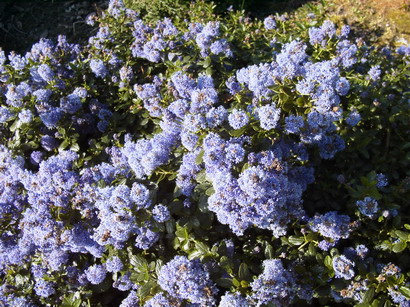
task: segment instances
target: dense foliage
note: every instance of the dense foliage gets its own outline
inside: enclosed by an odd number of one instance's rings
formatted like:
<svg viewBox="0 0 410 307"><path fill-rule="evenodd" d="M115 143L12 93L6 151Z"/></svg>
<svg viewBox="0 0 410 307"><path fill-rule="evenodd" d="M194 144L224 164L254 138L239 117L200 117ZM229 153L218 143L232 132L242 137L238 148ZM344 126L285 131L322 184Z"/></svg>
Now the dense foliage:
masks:
<svg viewBox="0 0 410 307"><path fill-rule="evenodd" d="M247 19L242 12L230 11L223 17L212 15L212 5L203 4L191 12L190 20L164 18L150 24L118 0L112 0L107 11L100 16L91 16L88 23L98 25L98 31L85 46L70 44L62 35L56 44L44 38L25 55L0 53L0 127L1 135L0 158L0 303L9 306L285 306L293 304L332 305L339 303L362 306L410 305L409 161L410 47L376 49L366 45L364 39L350 39L348 25L338 30L331 21L308 14L296 23L283 16L269 16L263 21Z"/></svg>

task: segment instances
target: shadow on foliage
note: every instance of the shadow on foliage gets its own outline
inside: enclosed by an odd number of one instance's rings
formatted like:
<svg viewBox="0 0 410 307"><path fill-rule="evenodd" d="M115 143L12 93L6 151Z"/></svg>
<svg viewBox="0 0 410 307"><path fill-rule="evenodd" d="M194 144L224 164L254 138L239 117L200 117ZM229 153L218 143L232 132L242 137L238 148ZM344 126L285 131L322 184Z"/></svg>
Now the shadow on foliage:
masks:
<svg viewBox="0 0 410 307"><path fill-rule="evenodd" d="M29 50L33 44L43 37L55 41L60 33L66 35L71 42L82 43L92 34L93 28L85 24L85 19L88 15L106 8L109 0L81 1L74 0L70 1L44 0L28 1L19 1L8 0L0 2L0 46L8 53L12 51L23 53ZM289 12L296 9L311 0L214 0L216 14L223 14L230 7L239 10L244 10L252 17L263 18L271 14ZM131 1L134 7L141 9L143 15L145 8L150 15L168 15L177 10L176 6L187 6L192 2L187 0L171 1L155 0L143 1Z"/></svg>
<svg viewBox="0 0 410 307"><path fill-rule="evenodd" d="M312 2L312 0L214 0L213 2L217 5L216 9L218 13L225 11L231 4L233 8L247 11L252 17L256 17L263 18L271 14L279 13L279 14L292 11L309 2Z"/></svg>
<svg viewBox="0 0 410 307"><path fill-rule="evenodd" d="M85 23L85 19L87 15L94 12L98 9L102 9L106 7L106 1L102 0L90 1L42 1L38 0L34 1L19 1L8 0L0 2L0 47L7 52L14 51L18 53L23 53L29 50L34 43L38 42L40 38L47 38L56 41L58 35L63 34L67 36L69 41L81 43L85 41L90 35L94 29Z"/></svg>

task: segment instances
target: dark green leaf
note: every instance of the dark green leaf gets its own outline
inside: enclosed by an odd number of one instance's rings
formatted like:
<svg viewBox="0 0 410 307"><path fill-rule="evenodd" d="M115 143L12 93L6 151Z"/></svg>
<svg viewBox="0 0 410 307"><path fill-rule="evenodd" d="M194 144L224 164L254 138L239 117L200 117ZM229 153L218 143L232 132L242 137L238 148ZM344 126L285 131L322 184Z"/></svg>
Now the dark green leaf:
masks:
<svg viewBox="0 0 410 307"><path fill-rule="evenodd" d="M363 297L363 299L362 303L369 304L372 300L374 296L375 292L375 289L372 287L368 289L365 293Z"/></svg>
<svg viewBox="0 0 410 307"><path fill-rule="evenodd" d="M309 242L308 248L308 252L307 250L306 255L311 256L315 256L317 252L315 245L312 241L310 244Z"/></svg>
<svg viewBox="0 0 410 307"><path fill-rule="evenodd" d="M165 224L167 233L170 234L174 233L175 229L175 221L172 219L165 222Z"/></svg>
<svg viewBox="0 0 410 307"><path fill-rule="evenodd" d="M230 288L233 284L232 279L230 278L221 278L216 280L217 285L223 288Z"/></svg>
<svg viewBox="0 0 410 307"><path fill-rule="evenodd" d="M247 263L241 263L240 267L239 265L238 275L240 280L246 280L248 277L249 272L248 267L246 264Z"/></svg>
<svg viewBox="0 0 410 307"><path fill-rule="evenodd" d="M384 304L384 307L391 307L392 305L390 301L391 300L386 300Z"/></svg>

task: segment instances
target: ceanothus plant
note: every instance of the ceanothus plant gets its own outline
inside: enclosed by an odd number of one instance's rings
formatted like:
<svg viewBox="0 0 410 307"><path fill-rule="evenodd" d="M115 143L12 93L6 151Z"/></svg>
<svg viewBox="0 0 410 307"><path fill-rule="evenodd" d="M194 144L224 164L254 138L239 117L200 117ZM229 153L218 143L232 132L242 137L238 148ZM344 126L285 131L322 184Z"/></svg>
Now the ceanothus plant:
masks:
<svg viewBox="0 0 410 307"><path fill-rule="evenodd" d="M408 305L410 301L408 249L410 238L406 200L409 190L408 160L403 153L408 148L409 88L410 51L408 47L378 50L350 37L348 25L338 29L333 22L304 16L302 28L285 16L269 16L263 21L246 18L242 12L230 11L224 17L212 15L211 5L199 3L187 20L166 18L148 21L118 0L111 0L107 11L86 21L98 27L85 45L71 44L61 35L56 43L43 39L24 55L0 53L0 278L0 304L7 306L247 306L287 306L293 304L329 305L339 303L372 306L395 304Z"/></svg>

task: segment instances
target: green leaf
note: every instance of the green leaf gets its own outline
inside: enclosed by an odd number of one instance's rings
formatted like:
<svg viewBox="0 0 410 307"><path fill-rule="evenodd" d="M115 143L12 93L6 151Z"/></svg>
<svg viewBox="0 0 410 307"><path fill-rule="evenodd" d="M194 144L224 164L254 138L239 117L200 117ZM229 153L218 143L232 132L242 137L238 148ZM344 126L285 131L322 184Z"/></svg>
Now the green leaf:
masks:
<svg viewBox="0 0 410 307"><path fill-rule="evenodd" d="M210 253L209 247L204 243L203 242L195 241L195 243L197 250L201 252L201 254L205 255L209 253Z"/></svg>
<svg viewBox="0 0 410 307"><path fill-rule="evenodd" d="M228 288L232 287L233 283L231 278L220 278L216 280L216 284L221 287L224 288Z"/></svg>
<svg viewBox="0 0 410 307"><path fill-rule="evenodd" d="M274 252L273 247L269 244L267 244L265 248L264 254L265 256L265 258L270 259L274 258Z"/></svg>
<svg viewBox="0 0 410 307"><path fill-rule="evenodd" d="M380 301L378 299L374 299L372 302L371 307L379 307L380 305Z"/></svg>
<svg viewBox="0 0 410 307"><path fill-rule="evenodd" d="M312 241L311 243L309 243L308 251L307 251L306 255L311 256L315 256L317 252L315 245Z"/></svg>
<svg viewBox="0 0 410 307"><path fill-rule="evenodd" d="M199 154L197 156L195 160L196 164L199 165L203 162L204 150L201 150Z"/></svg>
<svg viewBox="0 0 410 307"><path fill-rule="evenodd" d="M373 298L375 293L375 289L372 287L368 289L365 293L363 297L363 299L362 303L367 304L369 304Z"/></svg>
<svg viewBox="0 0 410 307"><path fill-rule="evenodd" d="M18 286L23 286L28 279L28 277L26 276L20 275L22 274L17 274L15 277L15 285Z"/></svg>
<svg viewBox="0 0 410 307"><path fill-rule="evenodd" d="M367 189L367 193L365 194L367 194L371 197L377 200L380 200L382 197L378 190L376 186L373 186Z"/></svg>
<svg viewBox="0 0 410 307"><path fill-rule="evenodd" d="M331 257L328 255L327 255L324 260L324 263L326 267L332 270L333 268L333 264L332 257Z"/></svg>
<svg viewBox="0 0 410 307"><path fill-rule="evenodd" d="M312 233L308 233L306 236L306 240L309 242L311 242L317 240L318 236L318 234L313 232Z"/></svg>
<svg viewBox="0 0 410 307"><path fill-rule="evenodd" d="M70 144L70 143L69 139L65 139L60 145L58 148L59 151L65 150Z"/></svg>
<svg viewBox="0 0 410 307"><path fill-rule="evenodd" d="M330 251L330 255L333 257L340 255L339 254L339 252L337 248L332 248Z"/></svg>
<svg viewBox="0 0 410 307"><path fill-rule="evenodd" d="M316 291L315 295L318 295L318 297L327 297L330 293L330 286L326 285L327 286L321 286L317 288L316 287Z"/></svg>
<svg viewBox="0 0 410 307"><path fill-rule="evenodd" d="M243 172L252 165L248 164L250 163L244 163L244 165L242 167L241 172Z"/></svg>
<svg viewBox="0 0 410 307"><path fill-rule="evenodd" d="M159 275L161 268L163 265L163 261L160 259L159 258L156 262L156 264L155 271L157 275Z"/></svg>
<svg viewBox="0 0 410 307"><path fill-rule="evenodd" d="M179 238L183 239L187 239L189 238L189 234L187 228L179 226L178 224L177 226L177 230L175 231L175 235Z"/></svg>
<svg viewBox="0 0 410 307"><path fill-rule="evenodd" d="M149 295L156 285L153 281L150 281L144 284L140 287L138 289L138 295L141 297L145 297Z"/></svg>
<svg viewBox="0 0 410 307"><path fill-rule="evenodd" d="M291 236L288 239L288 241L293 245L300 245L304 243L305 241L305 239L303 237Z"/></svg>
<svg viewBox="0 0 410 307"><path fill-rule="evenodd" d="M199 210L202 212L208 212L208 197L205 195L201 195L198 205Z"/></svg>
<svg viewBox="0 0 410 307"><path fill-rule="evenodd" d="M175 230L175 221L172 219L165 222L165 224L166 230L168 234L173 234Z"/></svg>
<svg viewBox="0 0 410 307"><path fill-rule="evenodd" d="M302 97L300 97L296 99L296 104L299 106L303 107L305 103L305 99Z"/></svg>
<svg viewBox="0 0 410 307"><path fill-rule="evenodd" d="M76 292L64 297L62 301L60 306L63 307L78 307L80 306L82 302L79 292Z"/></svg>
<svg viewBox="0 0 410 307"><path fill-rule="evenodd" d="M398 230L394 231L393 234L399 238L400 238L400 240L404 241L408 241L410 236L408 235L410 234L404 231Z"/></svg>
<svg viewBox="0 0 410 307"><path fill-rule="evenodd" d="M224 256L223 255L220 259L219 263L221 267L225 270L230 274L232 274L233 271L232 268L233 267L232 262L228 257Z"/></svg>
<svg viewBox="0 0 410 307"><path fill-rule="evenodd" d="M205 191L205 193L208 197L209 196L213 195L215 192L214 188L212 187L211 187L209 188Z"/></svg>
<svg viewBox="0 0 410 307"><path fill-rule="evenodd" d="M235 287L240 287L241 286L239 281L235 278L234 279L233 277L232 282Z"/></svg>
<svg viewBox="0 0 410 307"><path fill-rule="evenodd" d="M180 246L180 241L176 236L173 241L173 245L172 245L175 250L179 248Z"/></svg>
<svg viewBox="0 0 410 307"><path fill-rule="evenodd" d="M185 252L188 252L190 248L190 241L187 240L187 241L183 243L182 248Z"/></svg>
<svg viewBox="0 0 410 307"><path fill-rule="evenodd" d="M20 119L16 119L12 125L11 125L9 129L12 133L13 132L17 129L20 128L21 124L22 123L18 120Z"/></svg>
<svg viewBox="0 0 410 307"><path fill-rule="evenodd" d="M78 152L80 150L80 146L76 143L75 143L71 145L70 150L75 151L73 152Z"/></svg>
<svg viewBox="0 0 410 307"><path fill-rule="evenodd" d="M197 258L202 258L200 257L204 255L200 252L202 251L196 250L194 251L190 253L189 252L188 259L191 260Z"/></svg>
<svg viewBox="0 0 410 307"><path fill-rule="evenodd" d="M391 300L386 300L384 304L384 307L391 307L392 305L390 301Z"/></svg>
<svg viewBox="0 0 410 307"><path fill-rule="evenodd" d="M392 245L390 241L386 240L382 242L381 242L379 246L378 247L383 250L390 250L392 247Z"/></svg>
<svg viewBox="0 0 410 307"><path fill-rule="evenodd" d="M211 66L212 60L210 56L208 56L205 60L203 66L205 68L207 68Z"/></svg>
<svg viewBox="0 0 410 307"><path fill-rule="evenodd" d="M185 63L191 63L192 61L192 57L190 56L184 56L182 61Z"/></svg>
<svg viewBox="0 0 410 307"><path fill-rule="evenodd" d="M229 131L230 136L237 137L238 137L242 136L245 132L247 128L246 126L244 127L243 127L237 130L233 130Z"/></svg>
<svg viewBox="0 0 410 307"><path fill-rule="evenodd" d="M249 271L248 267L246 263L241 263L240 267L239 265L238 275L240 280L246 280L248 277Z"/></svg>
<svg viewBox="0 0 410 307"><path fill-rule="evenodd" d="M143 257L139 255L132 255L130 258L130 263L133 267L139 271L143 271L145 267L146 269L148 264L148 263L146 259Z"/></svg>
<svg viewBox="0 0 410 307"><path fill-rule="evenodd" d="M410 288L403 286L399 288L400 292L405 296L408 298L410 298Z"/></svg>
<svg viewBox="0 0 410 307"><path fill-rule="evenodd" d="M399 241L398 243L393 244L393 249L392 249L394 253L399 253L403 251L407 246L407 243L403 241Z"/></svg>

